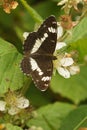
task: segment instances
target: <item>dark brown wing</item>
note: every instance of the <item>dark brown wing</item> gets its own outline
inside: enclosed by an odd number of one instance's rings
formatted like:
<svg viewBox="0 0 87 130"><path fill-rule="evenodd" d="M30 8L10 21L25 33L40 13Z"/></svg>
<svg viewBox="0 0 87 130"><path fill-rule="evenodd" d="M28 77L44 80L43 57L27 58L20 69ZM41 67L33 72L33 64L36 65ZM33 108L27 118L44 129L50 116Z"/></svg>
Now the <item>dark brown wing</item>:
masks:
<svg viewBox="0 0 87 130"><path fill-rule="evenodd" d="M24 44L24 57L21 63L21 67L23 72L28 75L30 74L32 77L36 86L41 90L44 91L48 88L51 78L53 70L53 65L52 61L53 53L55 50L56 43L57 39L57 25L56 20L54 16L51 16L47 18L40 27L37 32L33 32L29 34L29 35L25 41Z"/></svg>

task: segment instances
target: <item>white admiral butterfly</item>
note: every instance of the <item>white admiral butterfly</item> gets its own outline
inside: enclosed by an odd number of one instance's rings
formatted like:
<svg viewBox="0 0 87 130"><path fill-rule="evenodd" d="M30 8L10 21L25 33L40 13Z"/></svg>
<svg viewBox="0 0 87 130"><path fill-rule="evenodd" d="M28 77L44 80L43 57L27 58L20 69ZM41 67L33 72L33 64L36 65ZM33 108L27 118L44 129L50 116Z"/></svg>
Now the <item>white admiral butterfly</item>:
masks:
<svg viewBox="0 0 87 130"><path fill-rule="evenodd" d="M24 42L24 57L21 63L21 67L23 72L24 73L29 76L30 75L31 75L33 80L34 80L35 85L42 91L45 91L48 87L52 76L53 68L53 64L52 60L55 60L56 58L53 54L55 50L57 38L57 24L56 20L54 16L51 16L46 19L37 31L38 32L33 32L29 33L28 37L27 38Z"/></svg>

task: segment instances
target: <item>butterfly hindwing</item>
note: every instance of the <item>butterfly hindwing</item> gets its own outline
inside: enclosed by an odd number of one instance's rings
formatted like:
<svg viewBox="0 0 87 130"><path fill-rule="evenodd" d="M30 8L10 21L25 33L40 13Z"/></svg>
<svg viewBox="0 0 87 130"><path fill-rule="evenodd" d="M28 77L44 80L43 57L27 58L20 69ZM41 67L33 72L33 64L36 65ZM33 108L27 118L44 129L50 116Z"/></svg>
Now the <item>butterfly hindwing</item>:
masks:
<svg viewBox="0 0 87 130"><path fill-rule="evenodd" d="M21 63L21 69L25 75L29 76L32 70L31 69L31 65L29 61L29 58L25 57L24 57Z"/></svg>
<svg viewBox="0 0 87 130"><path fill-rule="evenodd" d="M34 82L37 87L38 88L43 91L45 91L48 87L52 76L53 68L53 64L52 60L54 59L53 53L55 50L56 43L57 39L57 24L56 20L54 16L51 16L49 17L44 21L40 27L37 32L34 32L30 33L26 40L25 39L24 46L24 57L21 63L21 67L23 72L27 75L31 75L33 80L34 80Z"/></svg>
<svg viewBox="0 0 87 130"><path fill-rule="evenodd" d="M30 57L30 61L32 72L31 74L35 84L37 87L38 88L43 91L45 91L48 87L51 79L53 68L52 60L50 60L50 58L44 56L40 57L39 55L39 57L35 59L31 58Z"/></svg>

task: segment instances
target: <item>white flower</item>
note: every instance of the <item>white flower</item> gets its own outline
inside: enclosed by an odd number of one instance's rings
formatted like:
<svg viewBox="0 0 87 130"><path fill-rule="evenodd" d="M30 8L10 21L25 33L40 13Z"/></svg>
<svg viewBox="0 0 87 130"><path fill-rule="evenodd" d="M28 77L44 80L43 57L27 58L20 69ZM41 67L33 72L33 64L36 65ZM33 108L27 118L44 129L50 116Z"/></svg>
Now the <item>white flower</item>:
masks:
<svg viewBox="0 0 87 130"><path fill-rule="evenodd" d="M56 47L55 51L56 50L58 50L66 46L66 43L64 42L57 42Z"/></svg>
<svg viewBox="0 0 87 130"><path fill-rule="evenodd" d="M17 107L23 109L28 107L29 105L29 100L23 97L20 97L17 101Z"/></svg>
<svg viewBox="0 0 87 130"><path fill-rule="evenodd" d="M72 58L68 57L63 57L60 61L61 66L66 67L72 65L74 62Z"/></svg>
<svg viewBox="0 0 87 130"><path fill-rule="evenodd" d="M79 66L75 65L74 65L70 67L70 74L73 75L74 75L80 72L80 70Z"/></svg>
<svg viewBox="0 0 87 130"><path fill-rule="evenodd" d="M20 112L20 110L28 107L29 105L29 100L23 97L20 97L16 99L15 104L11 104L11 106L8 110L8 112L10 115L14 115Z"/></svg>
<svg viewBox="0 0 87 130"><path fill-rule="evenodd" d="M14 107L10 107L10 109L8 109L8 113L11 115L15 115L19 113L20 111L20 109L16 107L12 106Z"/></svg>
<svg viewBox="0 0 87 130"><path fill-rule="evenodd" d="M4 101L0 101L0 111L5 111L6 106L6 102Z"/></svg>
<svg viewBox="0 0 87 130"><path fill-rule="evenodd" d="M62 5L70 2L72 4L77 3L77 4L83 1L81 0L75 0L73 1L71 0L71 2L68 0L61 0L58 4L58 5Z"/></svg>
<svg viewBox="0 0 87 130"><path fill-rule="evenodd" d="M70 75L73 75L78 73L79 71L80 73L80 69L79 66L75 65L74 64L74 60L73 60L71 56L70 58L70 54L66 53L64 55L60 55L56 58L58 58L54 63L54 65L57 70L59 74L65 78L70 78Z"/></svg>
<svg viewBox="0 0 87 130"><path fill-rule="evenodd" d="M71 54L65 53L66 54L62 54L57 55L57 54L57 52L62 48L68 45L64 42L59 42L59 41L63 34L63 29L61 25L59 24L61 23L57 23L58 26L57 31L57 42L55 50L55 56L56 54L57 56L56 55L57 59L57 60L54 61L54 66L60 75L64 77L65 78L70 78L71 75L77 74L80 70L79 66L75 65L73 58L72 59ZM62 0L61 3L62 4L63 2L63 4L68 1L66 0Z"/></svg>
<svg viewBox="0 0 87 130"><path fill-rule="evenodd" d="M62 67L58 67L57 69L60 75L64 77L65 78L70 78L70 73L67 69Z"/></svg>
<svg viewBox="0 0 87 130"><path fill-rule="evenodd" d="M6 111L7 110L10 115L14 115L17 114L23 109L27 108L29 105L29 100L24 97L20 96L17 95L13 93L9 93L6 97L5 101L0 101L0 111Z"/></svg>
<svg viewBox="0 0 87 130"><path fill-rule="evenodd" d="M61 25L59 24L61 23L57 23L58 27L57 28L57 39L58 43L57 41L55 50L58 50L66 46L66 43L64 42L60 42L58 41L60 37L61 38L63 34L63 29Z"/></svg>
<svg viewBox="0 0 87 130"><path fill-rule="evenodd" d="M57 30L57 39L59 39L63 34L63 27L59 24L61 23L57 23L57 27L58 25Z"/></svg>
<svg viewBox="0 0 87 130"><path fill-rule="evenodd" d="M24 32L23 35L24 39L26 39L28 37L29 33L30 32Z"/></svg>
<svg viewBox="0 0 87 130"><path fill-rule="evenodd" d="M9 103L10 106L8 110L8 112L10 115L14 115L20 112L21 110L22 109L27 108L29 105L29 100L23 97L16 97L13 102L12 101L10 105Z"/></svg>
<svg viewBox="0 0 87 130"><path fill-rule="evenodd" d="M68 2L68 0L61 0L58 4L58 5L62 5Z"/></svg>

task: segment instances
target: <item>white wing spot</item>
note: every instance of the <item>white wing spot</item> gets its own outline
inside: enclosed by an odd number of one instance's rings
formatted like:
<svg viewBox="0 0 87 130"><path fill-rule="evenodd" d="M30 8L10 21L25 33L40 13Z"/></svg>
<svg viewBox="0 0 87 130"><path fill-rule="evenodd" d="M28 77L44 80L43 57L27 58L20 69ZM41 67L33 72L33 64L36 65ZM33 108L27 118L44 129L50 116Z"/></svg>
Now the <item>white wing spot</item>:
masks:
<svg viewBox="0 0 87 130"><path fill-rule="evenodd" d="M35 59L34 61L31 57L30 59L31 67L33 71L37 69L37 66L38 68L36 61L35 63Z"/></svg>
<svg viewBox="0 0 87 130"><path fill-rule="evenodd" d="M47 87L48 85L49 84L45 84L43 85Z"/></svg>
<svg viewBox="0 0 87 130"><path fill-rule="evenodd" d="M32 50L31 53L31 54L37 51L41 45L44 40L48 37L48 34L46 33L44 33L44 36L40 39L38 38L35 43L35 45L34 45Z"/></svg>
<svg viewBox="0 0 87 130"><path fill-rule="evenodd" d="M47 32L46 34L45 32L44 37L47 38L48 36Z"/></svg>
<svg viewBox="0 0 87 130"><path fill-rule="evenodd" d="M54 20L52 23L53 24L57 24Z"/></svg>
<svg viewBox="0 0 87 130"><path fill-rule="evenodd" d="M44 81L48 81L52 78L48 76L44 77L40 80Z"/></svg>
<svg viewBox="0 0 87 130"><path fill-rule="evenodd" d="M43 25L43 27L46 27L46 25Z"/></svg>
<svg viewBox="0 0 87 130"><path fill-rule="evenodd" d="M35 45L34 45L32 50L31 53L32 53L36 52L41 45L41 40L38 38L35 43Z"/></svg>
<svg viewBox="0 0 87 130"><path fill-rule="evenodd" d="M37 82L40 82L38 81L40 80L36 79Z"/></svg>
<svg viewBox="0 0 87 130"><path fill-rule="evenodd" d="M39 72L39 75L43 75L43 72Z"/></svg>
<svg viewBox="0 0 87 130"><path fill-rule="evenodd" d="M55 42L55 40L51 40L51 42Z"/></svg>
<svg viewBox="0 0 87 130"><path fill-rule="evenodd" d="M39 75L43 75L43 73L39 67L38 66L36 62L33 58L30 58L31 68L34 72L35 69L39 74Z"/></svg>
<svg viewBox="0 0 87 130"><path fill-rule="evenodd" d="M55 33L56 31L56 29L51 27L48 28L49 32Z"/></svg>

